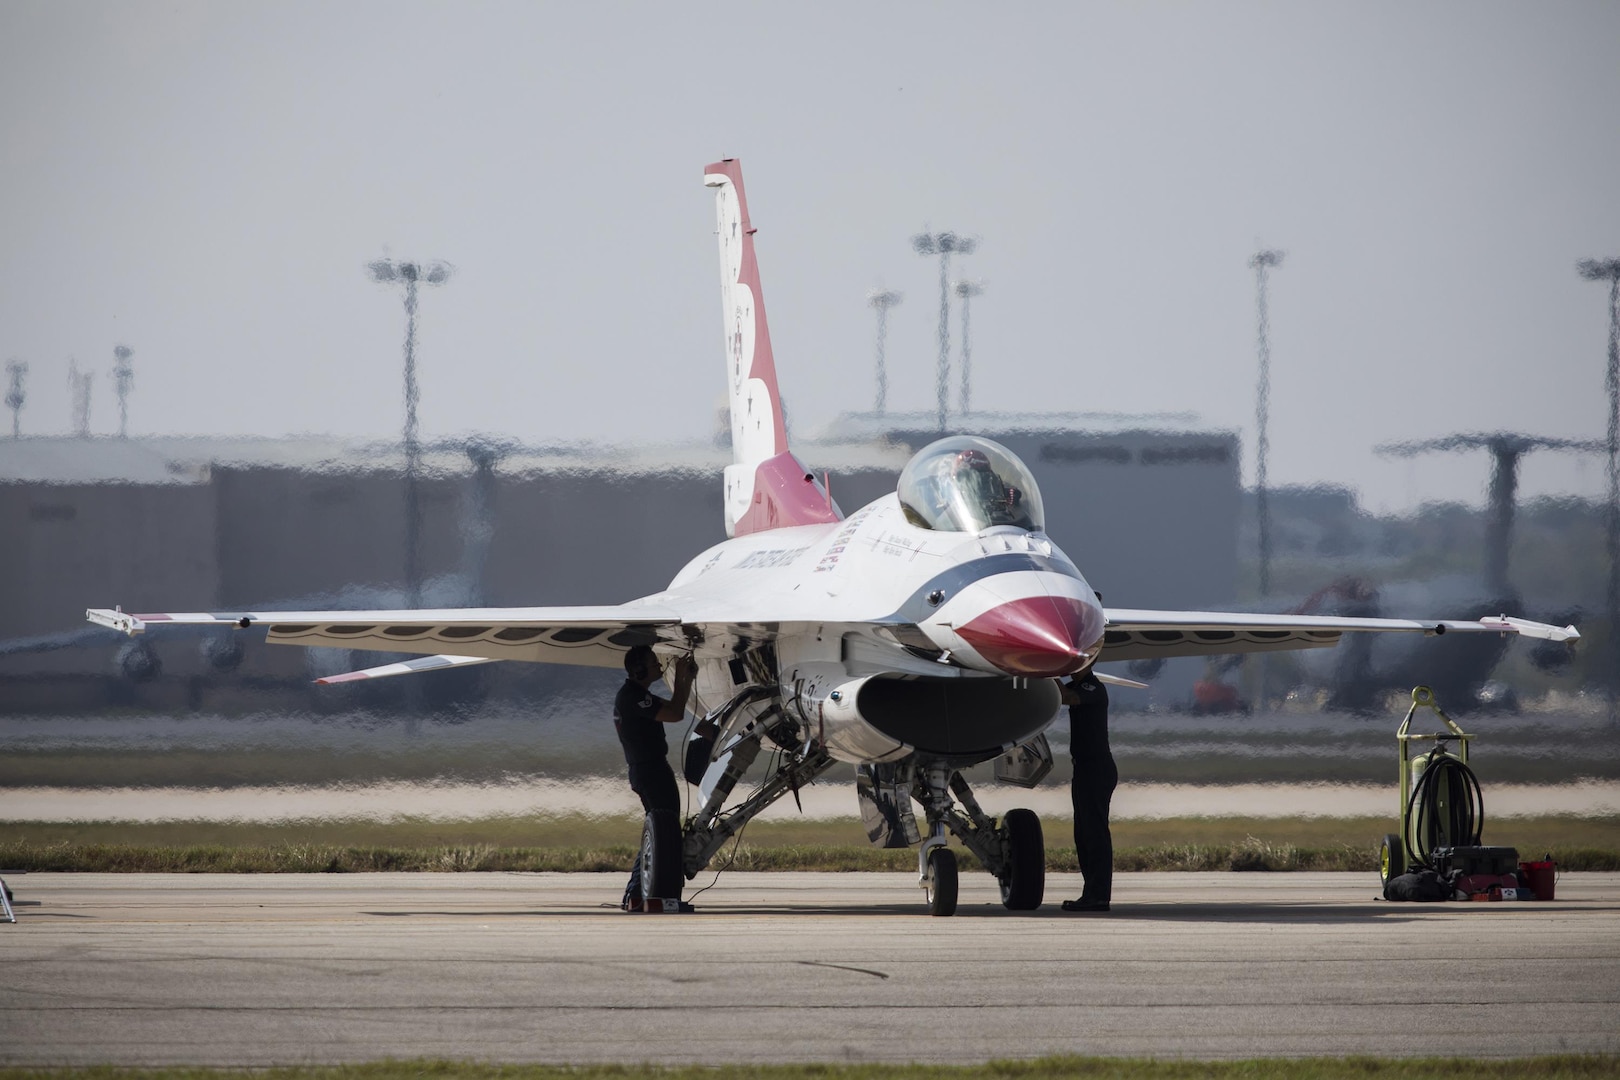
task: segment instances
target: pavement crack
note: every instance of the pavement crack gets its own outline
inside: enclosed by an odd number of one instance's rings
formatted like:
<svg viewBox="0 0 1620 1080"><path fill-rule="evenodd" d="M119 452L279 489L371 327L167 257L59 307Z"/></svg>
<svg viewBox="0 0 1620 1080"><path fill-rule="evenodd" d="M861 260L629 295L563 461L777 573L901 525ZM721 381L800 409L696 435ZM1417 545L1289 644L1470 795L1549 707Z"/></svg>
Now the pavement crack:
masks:
<svg viewBox="0 0 1620 1080"><path fill-rule="evenodd" d="M819 961L799 960L795 962L805 966L812 966L842 970L869 975L885 980L890 977L887 973L871 969Z"/></svg>

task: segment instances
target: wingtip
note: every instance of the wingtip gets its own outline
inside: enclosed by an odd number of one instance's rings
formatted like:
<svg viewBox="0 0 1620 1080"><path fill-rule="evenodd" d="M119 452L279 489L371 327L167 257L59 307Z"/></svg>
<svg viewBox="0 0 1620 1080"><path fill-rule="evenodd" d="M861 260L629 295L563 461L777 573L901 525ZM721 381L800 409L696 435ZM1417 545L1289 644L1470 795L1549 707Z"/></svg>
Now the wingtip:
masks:
<svg viewBox="0 0 1620 1080"><path fill-rule="evenodd" d="M118 607L112 609L86 609L85 615L88 622L113 629L131 636L141 633L145 628L145 623L138 617L123 612Z"/></svg>

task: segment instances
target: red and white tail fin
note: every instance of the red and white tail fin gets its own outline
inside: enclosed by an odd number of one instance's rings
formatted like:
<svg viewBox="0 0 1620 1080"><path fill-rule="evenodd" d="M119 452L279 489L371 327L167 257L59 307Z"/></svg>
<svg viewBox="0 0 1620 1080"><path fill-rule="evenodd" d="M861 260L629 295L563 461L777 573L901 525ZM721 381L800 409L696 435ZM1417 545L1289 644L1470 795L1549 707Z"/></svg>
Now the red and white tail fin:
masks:
<svg viewBox="0 0 1620 1080"><path fill-rule="evenodd" d="M726 467L724 500L727 534L735 536L774 528L834 521L842 517L823 487L812 478L790 453L762 294L739 160L728 159L705 167L704 184L715 190L731 431L735 464Z"/></svg>

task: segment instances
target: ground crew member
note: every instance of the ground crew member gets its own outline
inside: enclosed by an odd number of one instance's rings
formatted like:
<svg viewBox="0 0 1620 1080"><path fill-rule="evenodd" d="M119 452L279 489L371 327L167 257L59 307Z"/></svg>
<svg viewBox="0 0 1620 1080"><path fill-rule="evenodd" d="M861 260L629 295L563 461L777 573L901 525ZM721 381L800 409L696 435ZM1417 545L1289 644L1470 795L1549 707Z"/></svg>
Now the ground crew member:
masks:
<svg viewBox="0 0 1620 1080"><path fill-rule="evenodd" d="M630 787L639 797L645 811L665 810L678 815L681 807L678 786L667 757L668 747L662 725L682 722L696 667L688 657L677 662L672 702L652 694L650 687L663 676L655 654L649 646L636 646L627 651L624 662L627 678L615 697L614 724L626 758ZM641 859L639 853L621 904L625 911L640 911L644 905L640 879ZM683 911L690 907L682 902Z"/></svg>
<svg viewBox="0 0 1620 1080"><path fill-rule="evenodd" d="M1108 745L1108 697L1106 689L1089 666L1061 687L1062 701L1070 707L1070 742L1074 769L1071 784L1075 841L1083 887L1079 898L1062 902L1064 912L1107 912L1111 906L1112 846L1109 819L1111 797L1118 782L1117 768Z"/></svg>

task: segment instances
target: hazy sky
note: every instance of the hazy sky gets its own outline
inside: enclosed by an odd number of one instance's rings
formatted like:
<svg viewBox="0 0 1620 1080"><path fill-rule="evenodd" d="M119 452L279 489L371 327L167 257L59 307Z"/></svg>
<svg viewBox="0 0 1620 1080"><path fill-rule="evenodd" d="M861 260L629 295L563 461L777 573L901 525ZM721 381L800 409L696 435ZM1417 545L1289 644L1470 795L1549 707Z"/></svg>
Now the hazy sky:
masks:
<svg viewBox="0 0 1620 1080"><path fill-rule="evenodd" d="M879 284L907 294L890 318L891 409L932 407L938 266L912 253L908 237L927 226L980 237L962 272L987 286L973 308L975 404L984 408L1198 412L1207 425L1243 431L1247 478L1253 478L1254 280L1246 262L1258 243L1288 250L1272 284L1272 481L1352 483L1373 507L1394 509L1439 496L1479 501L1489 466L1482 452L1388 463L1370 451L1380 441L1489 429L1596 438L1605 434L1606 289L1577 277L1576 259L1620 253L1620 3L824 3L812 4L0 2L0 357L30 362L24 433L69 432L68 358L97 373L92 429L116 431L112 345L136 349L131 433L396 434L402 422L400 292L369 282L364 264L383 255L452 261L457 276L423 295L419 348L424 436L487 430L530 440L662 441L710 434L723 382L713 205L700 169L719 157L742 157L778 364L797 432L812 432L843 410L871 408L874 320L864 295ZM1524 493L1605 491L1601 459L1545 454L1525 460Z"/></svg>

